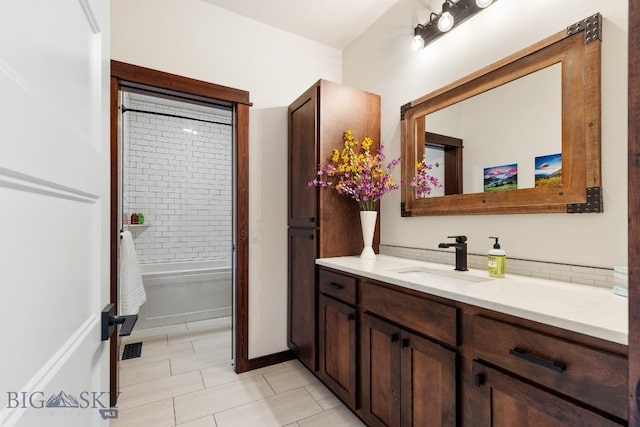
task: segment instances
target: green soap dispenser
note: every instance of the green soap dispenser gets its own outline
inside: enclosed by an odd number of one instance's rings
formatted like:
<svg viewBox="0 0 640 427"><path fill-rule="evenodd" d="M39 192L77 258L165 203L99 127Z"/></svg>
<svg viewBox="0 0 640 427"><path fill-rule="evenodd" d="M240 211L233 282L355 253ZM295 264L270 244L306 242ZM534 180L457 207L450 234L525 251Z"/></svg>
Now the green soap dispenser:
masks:
<svg viewBox="0 0 640 427"><path fill-rule="evenodd" d="M502 250L498 242L499 238L497 237L488 237L491 239L496 239L492 249L488 253L488 272L490 277L501 278L505 278L506 266L506 252Z"/></svg>

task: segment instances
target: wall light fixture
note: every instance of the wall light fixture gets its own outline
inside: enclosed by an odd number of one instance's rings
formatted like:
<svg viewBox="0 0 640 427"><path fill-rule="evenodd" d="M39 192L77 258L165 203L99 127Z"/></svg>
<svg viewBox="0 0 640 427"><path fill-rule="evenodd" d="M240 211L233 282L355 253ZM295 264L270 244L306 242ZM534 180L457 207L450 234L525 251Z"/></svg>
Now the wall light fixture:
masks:
<svg viewBox="0 0 640 427"><path fill-rule="evenodd" d="M420 50L433 41L452 29L455 25L459 25L463 22L494 3L494 0L460 0L456 1L450 0L445 0L439 14L432 12L429 17L429 21L424 24L418 24L414 29L414 37L412 41L412 46L414 50Z"/></svg>
<svg viewBox="0 0 640 427"><path fill-rule="evenodd" d="M455 19L451 12L451 8L453 3L449 0L446 0L442 6L442 11L438 20L438 29L442 32L448 32L452 28L455 23Z"/></svg>

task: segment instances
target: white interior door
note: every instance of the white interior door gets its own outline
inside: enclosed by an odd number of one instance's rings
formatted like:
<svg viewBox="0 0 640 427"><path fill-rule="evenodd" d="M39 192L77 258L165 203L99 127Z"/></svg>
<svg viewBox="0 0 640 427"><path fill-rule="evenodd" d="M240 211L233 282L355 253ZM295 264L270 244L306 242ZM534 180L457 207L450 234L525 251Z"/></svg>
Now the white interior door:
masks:
<svg viewBox="0 0 640 427"><path fill-rule="evenodd" d="M0 426L106 426L108 413L100 410L108 407L109 373L108 341L101 342L100 311L108 303L109 276L109 2L102 0L7 0L2 2L0 17L0 334L2 341L0 356Z"/></svg>

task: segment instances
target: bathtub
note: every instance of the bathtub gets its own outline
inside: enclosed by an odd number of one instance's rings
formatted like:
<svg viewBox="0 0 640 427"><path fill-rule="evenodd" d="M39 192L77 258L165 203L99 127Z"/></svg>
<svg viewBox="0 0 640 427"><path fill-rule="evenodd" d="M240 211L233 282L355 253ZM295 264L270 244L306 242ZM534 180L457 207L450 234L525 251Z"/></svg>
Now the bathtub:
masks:
<svg viewBox="0 0 640 427"><path fill-rule="evenodd" d="M232 275L231 260L212 260L208 261L198 261L144 264L140 265L141 272L147 298L146 302L140 307L139 318L135 329L141 329L222 317L231 315L232 297Z"/></svg>

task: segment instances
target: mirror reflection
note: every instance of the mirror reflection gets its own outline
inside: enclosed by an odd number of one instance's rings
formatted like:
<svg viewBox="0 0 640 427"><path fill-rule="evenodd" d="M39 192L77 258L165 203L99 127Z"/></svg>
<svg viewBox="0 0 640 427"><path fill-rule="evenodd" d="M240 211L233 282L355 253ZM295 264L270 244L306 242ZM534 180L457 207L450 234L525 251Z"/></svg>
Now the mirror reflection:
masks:
<svg viewBox="0 0 640 427"><path fill-rule="evenodd" d="M543 69L424 116L425 137L424 142L424 162L441 165L430 172L443 183L444 187L436 188L426 197L436 197L452 194L465 194L512 189L534 188L543 182L535 177L546 172L543 167L536 170L536 159L541 159L537 166L546 164L542 160L549 156L560 155L562 150L562 98L561 64L557 63ZM461 176L447 174L448 170L456 167L456 163L444 156L449 146L442 140L447 137L459 141L462 148L462 172ZM558 175L562 168L555 163L546 166ZM560 185L561 181L555 180L553 185ZM461 180L457 184L450 180Z"/></svg>

